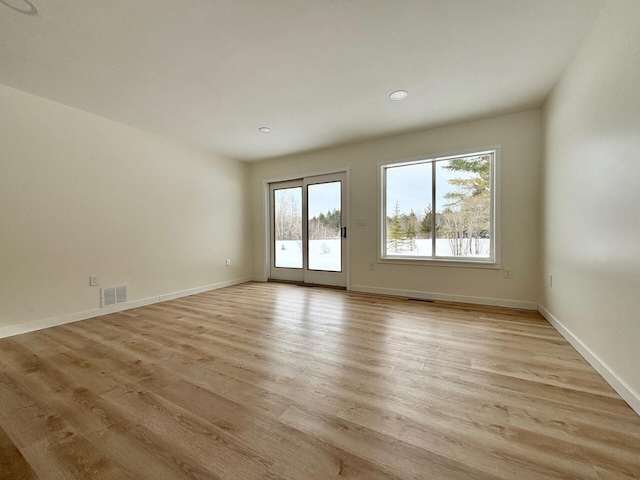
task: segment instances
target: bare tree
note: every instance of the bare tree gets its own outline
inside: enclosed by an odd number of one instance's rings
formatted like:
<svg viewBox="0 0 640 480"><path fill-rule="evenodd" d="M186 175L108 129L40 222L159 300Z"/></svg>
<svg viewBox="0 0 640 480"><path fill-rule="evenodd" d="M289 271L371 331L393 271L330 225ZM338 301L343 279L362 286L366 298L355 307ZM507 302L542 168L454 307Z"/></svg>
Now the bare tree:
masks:
<svg viewBox="0 0 640 480"><path fill-rule="evenodd" d="M276 240L280 241L285 240L301 240L302 236L302 225L301 210L296 196L293 192L285 190L276 190L275 205L275 228Z"/></svg>

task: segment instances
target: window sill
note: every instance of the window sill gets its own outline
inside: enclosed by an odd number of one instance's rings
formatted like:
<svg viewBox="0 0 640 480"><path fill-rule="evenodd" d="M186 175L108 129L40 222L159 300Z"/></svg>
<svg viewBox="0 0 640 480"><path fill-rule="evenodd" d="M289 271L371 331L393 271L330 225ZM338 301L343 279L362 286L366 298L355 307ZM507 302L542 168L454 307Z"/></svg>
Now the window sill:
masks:
<svg viewBox="0 0 640 480"><path fill-rule="evenodd" d="M386 257L377 259L379 264L387 264L410 265L419 266L442 267L472 268L485 269L493 269L498 270L502 267L498 262L490 260L464 260L440 259L409 257Z"/></svg>

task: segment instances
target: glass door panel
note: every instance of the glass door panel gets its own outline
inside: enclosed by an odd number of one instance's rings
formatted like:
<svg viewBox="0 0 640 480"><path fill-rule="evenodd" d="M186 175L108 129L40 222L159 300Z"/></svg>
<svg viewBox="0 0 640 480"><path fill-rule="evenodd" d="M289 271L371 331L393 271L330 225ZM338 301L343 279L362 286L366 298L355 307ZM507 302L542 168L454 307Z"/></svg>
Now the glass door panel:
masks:
<svg viewBox="0 0 640 480"><path fill-rule="evenodd" d="M289 188L274 189L273 193L274 211L274 224L275 242L274 240L275 267L280 268L294 268L301 269L303 265L302 232L302 187L293 187Z"/></svg>
<svg viewBox="0 0 640 480"><path fill-rule="evenodd" d="M342 272L342 265L341 230L342 226L341 215L341 181L313 184L309 184L307 188L308 226L308 269L313 270Z"/></svg>

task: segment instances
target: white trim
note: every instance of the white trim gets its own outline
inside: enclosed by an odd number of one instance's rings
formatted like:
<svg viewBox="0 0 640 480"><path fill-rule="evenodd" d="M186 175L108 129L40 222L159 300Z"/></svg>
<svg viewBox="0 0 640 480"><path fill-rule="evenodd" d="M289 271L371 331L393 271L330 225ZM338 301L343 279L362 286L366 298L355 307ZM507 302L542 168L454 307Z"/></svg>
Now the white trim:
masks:
<svg viewBox="0 0 640 480"><path fill-rule="evenodd" d="M343 191L345 203L347 208L343 208L343 223L347 227L346 250L342 253L345 257L345 262L346 290L350 289L351 283L351 240L353 232L353 227L351 223L351 168L349 167L344 170L345 178L344 191Z"/></svg>
<svg viewBox="0 0 640 480"><path fill-rule="evenodd" d="M78 312L32 321L25 323L0 327L0 339L70 323L131 309L182 297L213 290L250 281L250 277L241 279L231 280L185 290L146 298L115 305L104 308L100 308Z"/></svg>
<svg viewBox="0 0 640 480"><path fill-rule="evenodd" d="M536 310L537 306L536 302L503 299L487 297L479 297L428 292L374 287L359 285L352 285L349 290L386 295L432 300L474 304L495 306L531 310Z"/></svg>
<svg viewBox="0 0 640 480"><path fill-rule="evenodd" d="M158 301L161 302L183 297L196 294L223 288L247 282L251 280L249 276L244 278L229 280L203 286L166 294L158 296Z"/></svg>
<svg viewBox="0 0 640 480"><path fill-rule="evenodd" d="M295 180L301 180L307 177L320 176L332 174L345 172L349 171L352 167L338 167L334 169L322 170L311 172L306 172L303 174L295 174L284 176L271 178L262 180L263 182L268 184L273 183L277 183Z"/></svg>
<svg viewBox="0 0 640 480"><path fill-rule="evenodd" d="M466 268L492 269L497 270L502 269L501 264L493 262L475 261L467 259L463 260L452 260L451 258L441 257L432 258L403 256L388 256L378 260L377 263L382 264L413 265L419 265L433 267L452 267L457 268L461 267Z"/></svg>
<svg viewBox="0 0 640 480"><path fill-rule="evenodd" d="M270 214L271 207L270 202L270 184L268 180L263 180L263 225L264 241L263 245L265 248L264 252L262 277L264 282L269 278L271 258L271 235L272 237Z"/></svg>
<svg viewBox="0 0 640 480"><path fill-rule="evenodd" d="M640 393L635 391L621 379L617 376L615 372L602 360L572 332L566 327L552 314L542 305L538 305L538 310L544 317L580 354L629 405L639 416L640 414Z"/></svg>

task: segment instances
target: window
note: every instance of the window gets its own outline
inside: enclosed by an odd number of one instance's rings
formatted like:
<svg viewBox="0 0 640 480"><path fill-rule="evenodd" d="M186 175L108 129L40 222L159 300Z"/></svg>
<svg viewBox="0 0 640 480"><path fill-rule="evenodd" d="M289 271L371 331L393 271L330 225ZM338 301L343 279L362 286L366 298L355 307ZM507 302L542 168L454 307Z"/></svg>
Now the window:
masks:
<svg viewBox="0 0 640 480"><path fill-rule="evenodd" d="M457 155L381 165L382 193L382 240L381 251L382 259L415 261L428 260L493 264L497 262L496 247L496 178L498 149L492 149Z"/></svg>

